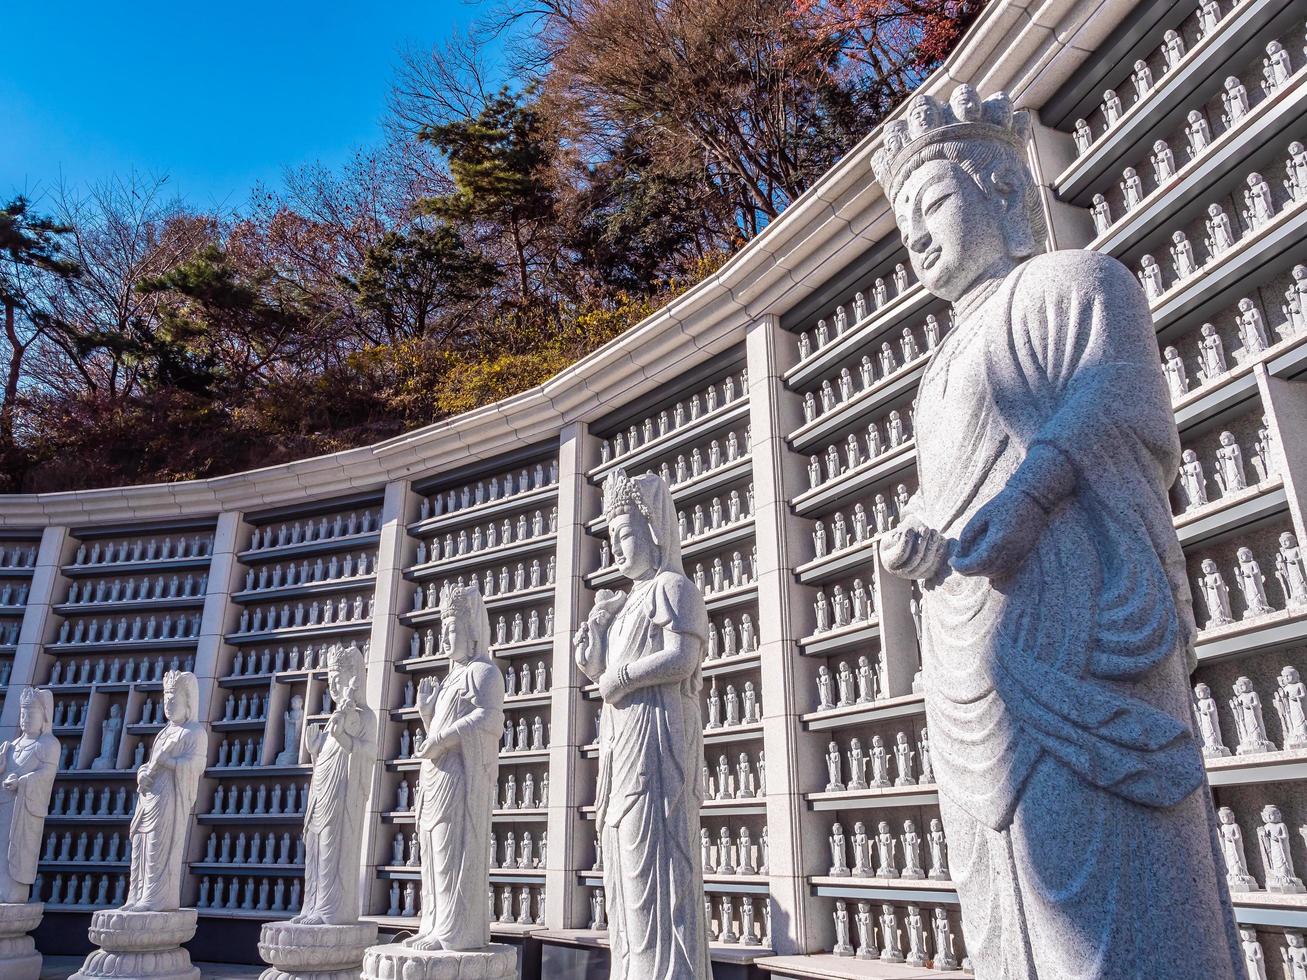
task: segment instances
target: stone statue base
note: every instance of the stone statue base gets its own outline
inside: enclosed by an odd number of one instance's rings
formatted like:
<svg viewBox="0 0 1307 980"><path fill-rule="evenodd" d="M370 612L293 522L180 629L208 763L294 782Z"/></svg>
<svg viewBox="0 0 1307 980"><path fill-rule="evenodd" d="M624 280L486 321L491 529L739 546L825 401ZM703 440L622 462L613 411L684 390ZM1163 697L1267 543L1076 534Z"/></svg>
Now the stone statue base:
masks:
<svg viewBox="0 0 1307 980"><path fill-rule="evenodd" d="M35 929L41 922L44 910L43 903L0 903L0 976L8 980L39 980L42 968L42 955L36 951L33 939L28 933Z"/></svg>
<svg viewBox="0 0 1307 980"><path fill-rule="evenodd" d="M362 975L363 980L467 980L516 980L518 973L518 956L515 947L492 943L481 950L469 951L420 951L398 944L377 946L368 950L364 959Z"/></svg>
<svg viewBox="0 0 1307 980"><path fill-rule="evenodd" d="M109 977L118 980L201 980L200 971L192 965L188 951L180 945L194 937L198 915L194 908L162 912L129 912L115 909L94 912L88 933L90 940L101 948L88 955L84 964L69 980L104 980Z"/></svg>
<svg viewBox="0 0 1307 980"><path fill-rule="evenodd" d="M375 923L355 923L339 925L319 924L313 925L288 922L269 922L262 925L259 944L260 955L271 966L261 974L260 980L358 980L365 953L377 942L378 929Z"/></svg>

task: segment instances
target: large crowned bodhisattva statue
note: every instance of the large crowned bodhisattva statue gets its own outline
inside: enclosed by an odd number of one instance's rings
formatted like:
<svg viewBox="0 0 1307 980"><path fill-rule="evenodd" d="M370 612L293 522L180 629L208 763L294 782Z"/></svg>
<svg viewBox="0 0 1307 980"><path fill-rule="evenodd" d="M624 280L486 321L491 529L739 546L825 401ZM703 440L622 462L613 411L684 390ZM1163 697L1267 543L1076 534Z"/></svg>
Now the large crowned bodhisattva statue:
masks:
<svg viewBox="0 0 1307 980"><path fill-rule="evenodd" d="M197 677L191 672L168 671L163 680L163 710L168 723L155 737L149 760L138 769L136 807L130 825L131 862L128 901L122 908L94 912L88 936L100 948L89 954L81 970L69 980L100 980L104 978L131 978L135 980L199 980L200 975L181 944L194 937L198 911L179 907L186 841L199 784L207 760L208 738L205 726L198 720L199 692Z"/></svg>
<svg viewBox="0 0 1307 980"><path fill-rule="evenodd" d="M1190 593L1168 499L1181 453L1147 301L1134 276L1114 258L1081 249L1040 254L1043 214L1023 156L1028 124L1002 93L981 101L970 86L959 86L948 104L918 95L903 121L890 123L872 166L894 210L913 268L927 290L953 303L956 328L938 347L920 382L916 412L919 489L879 552L889 572L922 581L923 680L933 762L969 955L980 980L1120 980L1129 976L1229 980L1244 975L1199 744L1191 729L1188 688L1194 630Z"/></svg>
<svg viewBox="0 0 1307 980"><path fill-rule="evenodd" d="M461 977L478 980L510 980L517 977L517 952L514 946L491 943L487 895L490 855L490 829L497 782L499 744L504 724L505 679L492 659L489 616L477 584L447 588L441 595L440 650L451 662L443 683L427 676L419 685L416 704L426 735L416 755L421 759L415 813L422 881L420 926L417 934L400 943L373 947L364 958L364 980L454 980Z"/></svg>
<svg viewBox="0 0 1307 980"><path fill-rule="evenodd" d="M377 757L377 718L364 701L365 659L358 645L336 645L327 652L327 681L333 709L326 723L311 727L304 740L313 764L303 827L305 847L305 891L301 912L287 922L272 922L262 925L259 946L261 957L271 965L260 980L357 980L366 950L377 941L378 925L360 922L359 868L367 809L368 790Z"/></svg>
<svg viewBox="0 0 1307 980"><path fill-rule="evenodd" d="M0 873L0 976L8 980L38 980L42 969L42 959L28 933L40 923L44 909L39 896L28 895L36 876L44 824L59 763L60 745L51 732L54 700L50 690L24 688L20 702L19 737L0 744Z"/></svg>
<svg viewBox="0 0 1307 980"><path fill-rule="evenodd" d="M708 618L703 596L683 571L677 515L669 486L656 474L629 477L619 468L604 481L603 507L617 569L632 582L630 593L600 589L591 612L573 640L577 665L598 686L603 702L600 727L596 825L602 848L613 980L710 980L709 944L703 906L703 872L699 845L703 755L700 697Z"/></svg>

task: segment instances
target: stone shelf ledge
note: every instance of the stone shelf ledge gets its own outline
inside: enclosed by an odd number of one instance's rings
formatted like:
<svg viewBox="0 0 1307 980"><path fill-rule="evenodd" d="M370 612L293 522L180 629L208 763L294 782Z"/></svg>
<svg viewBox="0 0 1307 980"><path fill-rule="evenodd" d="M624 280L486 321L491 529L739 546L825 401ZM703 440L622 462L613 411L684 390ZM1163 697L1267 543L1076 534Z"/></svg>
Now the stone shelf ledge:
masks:
<svg viewBox="0 0 1307 980"><path fill-rule="evenodd" d="M706 727L703 734L703 742L705 746L755 741L763 738L763 722L758 722L708 729Z"/></svg>
<svg viewBox="0 0 1307 980"><path fill-rule="evenodd" d="M855 725L879 723L899 718L914 717L925 714L924 694L918 692L904 695L802 714L799 720L807 731L831 731Z"/></svg>
<svg viewBox="0 0 1307 980"><path fill-rule="evenodd" d="M92 653L111 653L166 652L195 648L198 644L199 636L143 639L117 641L73 642L61 643L57 642L45 644L45 652L59 656L76 657Z"/></svg>
<svg viewBox="0 0 1307 980"><path fill-rule="evenodd" d="M1195 645L1198 662L1215 662L1299 645L1307 641L1307 607L1289 610L1280 610L1268 615L1240 621L1221 627L1200 631Z"/></svg>
<svg viewBox="0 0 1307 980"><path fill-rule="evenodd" d="M302 877L305 870L304 864L264 864L209 862L190 862L189 867L192 874L214 876L237 875L271 877Z"/></svg>
<svg viewBox="0 0 1307 980"><path fill-rule="evenodd" d="M824 812L846 810L933 806L938 804L938 793L933 783L912 786L873 788L862 790L848 790L832 792L822 791L802 794L811 811Z"/></svg>
<svg viewBox="0 0 1307 980"><path fill-rule="evenodd" d="M819 558L811 559L795 568L795 577L800 584L817 585L832 579L848 576L859 568L874 564L878 545L883 535L877 532L868 537L831 551ZM869 567L866 574L872 574Z"/></svg>
<svg viewBox="0 0 1307 980"><path fill-rule="evenodd" d="M1287 500L1281 476L1271 474L1266 480L1176 516L1175 525L1182 545L1191 546L1225 535L1254 521L1287 510Z"/></svg>
<svg viewBox="0 0 1307 980"><path fill-rule="evenodd" d="M808 880L812 894L818 897L848 899L902 904L906 903L956 906L960 904L955 885L951 880L938 881L927 879L894 879L850 876L850 877L810 876Z"/></svg>
<svg viewBox="0 0 1307 980"><path fill-rule="evenodd" d="M62 575L71 578L78 578L145 573L154 574L166 571L197 570L208 570L212 556L206 553L200 556L176 557L165 559L143 559L136 561L108 562L93 564L64 564L60 569ZM4 571L0 573L9 576L25 570ZM29 575L32 569L25 569Z"/></svg>
<svg viewBox="0 0 1307 980"><path fill-rule="evenodd" d="M552 596L557 590L557 583L547 583L483 598L488 611L530 604ZM419 610L410 610L399 614L398 619L406 625L413 626L429 623L437 623L440 619L440 611L438 606Z"/></svg>
<svg viewBox="0 0 1307 980"><path fill-rule="evenodd" d="M880 639L880 627L879 614L868 620L810 635L798 640L801 654L805 656L826 656L849 650L860 649L864 652L870 652L865 645Z"/></svg>
<svg viewBox="0 0 1307 980"><path fill-rule="evenodd" d="M1307 750L1297 749L1218 758L1205 758L1209 784L1213 786L1252 785L1264 783L1307 780Z"/></svg>
<svg viewBox="0 0 1307 980"><path fill-rule="evenodd" d="M280 813L276 814L238 813L231 814L223 813L205 813L196 815L197 823L204 825L252 824L302 825L304 821L304 813Z"/></svg>
<svg viewBox="0 0 1307 980"><path fill-rule="evenodd" d="M690 444L738 421L747 421L749 414L749 404L747 394L738 395L734 401L724 404L667 433L594 467L585 474L592 483L599 483L611 472L620 467L624 469L631 475L642 472L644 467L659 456Z"/></svg>
<svg viewBox="0 0 1307 980"><path fill-rule="evenodd" d="M358 620L350 620L342 622L284 627L268 630L227 633L224 639L226 643L237 646L282 643L294 641L331 638L364 632L371 629L372 620L368 618Z"/></svg>
<svg viewBox="0 0 1307 980"><path fill-rule="evenodd" d="M273 602L296 598L362 590L375 587L376 575L371 573L366 575L358 575L298 584L238 591L231 594L231 601L240 605L264 602Z"/></svg>
<svg viewBox="0 0 1307 980"><path fill-rule="evenodd" d="M380 530L374 530L369 532L365 532L280 546L256 549L247 549L237 553L236 558L242 565L261 564L281 560L334 552L342 553L362 548L376 547L380 541Z"/></svg>
<svg viewBox="0 0 1307 980"><path fill-rule="evenodd" d="M433 533L473 526L489 518L524 509L538 509L539 505L556 502L558 494L557 483L499 498L412 522L405 526L407 531L412 537L425 537ZM421 496L435 496L435 491Z"/></svg>
<svg viewBox="0 0 1307 980"><path fill-rule="evenodd" d="M604 949L609 947L607 930L576 929L572 930L554 930L540 928L532 937L543 943L548 944ZM773 955L772 949L762 946L744 946L736 944L724 944L712 941L710 945L710 959L715 962L747 965Z"/></svg>
<svg viewBox="0 0 1307 980"><path fill-rule="evenodd" d="M82 614L91 614L112 616L119 613L147 611L165 611L179 609L201 608L205 601L205 595L194 595L126 600L93 602L59 603L51 606L51 611L59 615L67 617ZM15 614L21 613L24 607L0 607L0 613L6 612L12 609Z"/></svg>
<svg viewBox="0 0 1307 980"><path fill-rule="evenodd" d="M760 595L757 582L746 582L739 585L726 588L718 592L712 592L705 595L705 604L710 613L719 612L743 606L756 604Z"/></svg>
<svg viewBox="0 0 1307 980"><path fill-rule="evenodd" d="M787 956L774 956L756 961L755 966L777 980L886 980L926 980L931 977L940 980L974 980L973 975L959 970L940 971L932 969L911 967L901 964L884 963L878 960L863 960L824 953L818 954Z"/></svg>

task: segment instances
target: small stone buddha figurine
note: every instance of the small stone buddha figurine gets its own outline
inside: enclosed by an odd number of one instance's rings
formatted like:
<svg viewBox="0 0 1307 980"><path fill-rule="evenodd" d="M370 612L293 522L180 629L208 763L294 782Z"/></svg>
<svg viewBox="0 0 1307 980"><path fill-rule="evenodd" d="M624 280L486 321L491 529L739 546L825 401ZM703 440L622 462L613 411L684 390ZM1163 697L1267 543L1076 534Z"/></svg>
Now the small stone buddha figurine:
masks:
<svg viewBox="0 0 1307 980"><path fill-rule="evenodd" d="M1307 604L1307 566L1304 562L1303 554L1292 532L1282 532L1279 537L1279 547L1276 557L1276 576L1285 597L1287 606L1297 608Z"/></svg>
<svg viewBox="0 0 1307 980"><path fill-rule="evenodd" d="M1216 454L1217 465L1215 479L1224 497L1247 487L1247 482L1242 451L1232 433L1227 431L1220 434L1220 444Z"/></svg>
<svg viewBox="0 0 1307 980"><path fill-rule="evenodd" d="M1220 845L1225 862L1227 883L1230 890L1239 892L1259 890L1259 886L1249 872L1245 851L1242 832L1237 823L1234 812L1228 807L1221 807L1218 811Z"/></svg>
<svg viewBox="0 0 1307 980"><path fill-rule="evenodd" d="M1242 755L1274 751L1274 746L1267 737L1261 701L1250 678L1241 675L1236 681L1234 687L1234 695L1229 701L1229 707L1235 719L1238 742L1235 754Z"/></svg>
<svg viewBox="0 0 1307 980"><path fill-rule="evenodd" d="M1202 574L1198 581L1198 590L1203 598L1207 611L1207 619L1204 630L1227 625L1233 622L1228 588L1214 560L1205 557L1201 564Z"/></svg>
<svg viewBox="0 0 1307 980"><path fill-rule="evenodd" d="M927 364L918 388L915 434L919 488L879 546L885 571L921 583L923 681L941 811L950 839L968 844L952 856L963 917L984 916L987 928L966 943L978 976L1118 977L1154 974L1234 980L1241 972L1241 951L1214 847L1216 820L1191 716L1188 674L1195 630L1185 564L1168 499L1182 453L1147 298L1132 272L1111 256L1092 250L1043 251L1046 235L1037 188L1025 162L1030 121L1001 93L984 100L961 85L948 105L920 93L909 102L906 119L889 121L871 166L893 209L916 276L926 291L953 304L955 324ZM1090 832L1086 820L1106 820L1132 848L1125 867L1114 853L1078 850L1075 889L1047 886L1067 873L1064 840ZM1159 876L1197 901L1163 907L1156 902ZM1065 943L1068 928L1083 941Z"/></svg>
<svg viewBox="0 0 1307 980"><path fill-rule="evenodd" d="M1283 734L1283 748L1287 750L1307 748L1307 686L1302 682L1298 670L1291 665L1285 665L1277 679L1277 689L1274 695L1274 702L1280 721Z"/></svg>
<svg viewBox="0 0 1307 980"><path fill-rule="evenodd" d="M1207 684L1200 682L1194 687L1194 715L1199 735L1202 741L1204 756L1210 758L1228 757L1231 751L1223 744L1216 702Z"/></svg>
<svg viewBox="0 0 1307 980"><path fill-rule="evenodd" d="M831 865L828 872L830 876L842 877L851 875L847 863L845 835L841 824L837 822L832 825L830 840Z"/></svg>
<svg viewBox="0 0 1307 980"><path fill-rule="evenodd" d="M1262 809L1263 825L1256 830L1266 875L1266 891L1276 893L1301 893L1305 890L1302 881L1295 875L1290 846L1291 832L1283 822L1279 807L1268 805Z"/></svg>
<svg viewBox="0 0 1307 980"><path fill-rule="evenodd" d="M1301 932L1293 931L1286 931L1285 936L1287 945L1280 950L1284 966L1284 974L1287 980L1307 980L1307 940Z"/></svg>
<svg viewBox="0 0 1307 980"><path fill-rule="evenodd" d="M1193 449L1183 450L1179 476L1179 483L1186 513L1208 503L1206 487L1206 479L1201 461Z"/></svg>
<svg viewBox="0 0 1307 980"><path fill-rule="evenodd" d="M1243 598L1245 607L1242 618L1247 619L1269 614L1273 611L1268 602L1265 591L1265 579L1251 550L1246 547L1240 547L1237 552L1236 581Z"/></svg>

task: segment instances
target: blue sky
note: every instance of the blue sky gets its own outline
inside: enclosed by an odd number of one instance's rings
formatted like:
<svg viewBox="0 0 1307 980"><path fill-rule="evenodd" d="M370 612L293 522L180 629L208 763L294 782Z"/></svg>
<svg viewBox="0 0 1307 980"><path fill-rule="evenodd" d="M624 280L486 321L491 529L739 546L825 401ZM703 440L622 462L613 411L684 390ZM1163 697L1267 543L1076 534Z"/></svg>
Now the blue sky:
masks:
<svg viewBox="0 0 1307 980"><path fill-rule="evenodd" d="M481 11L458 0L381 0L369 4L339 0L245 0L106 3L102 0L0 0L7 49L0 63L0 201L19 191L40 196L62 180L75 189L130 170L169 176L173 192L200 207L240 208L256 181L277 184L284 168L318 161L330 166L347 159L353 147L377 142L388 88L401 50L409 46L428 47L470 23Z"/></svg>

